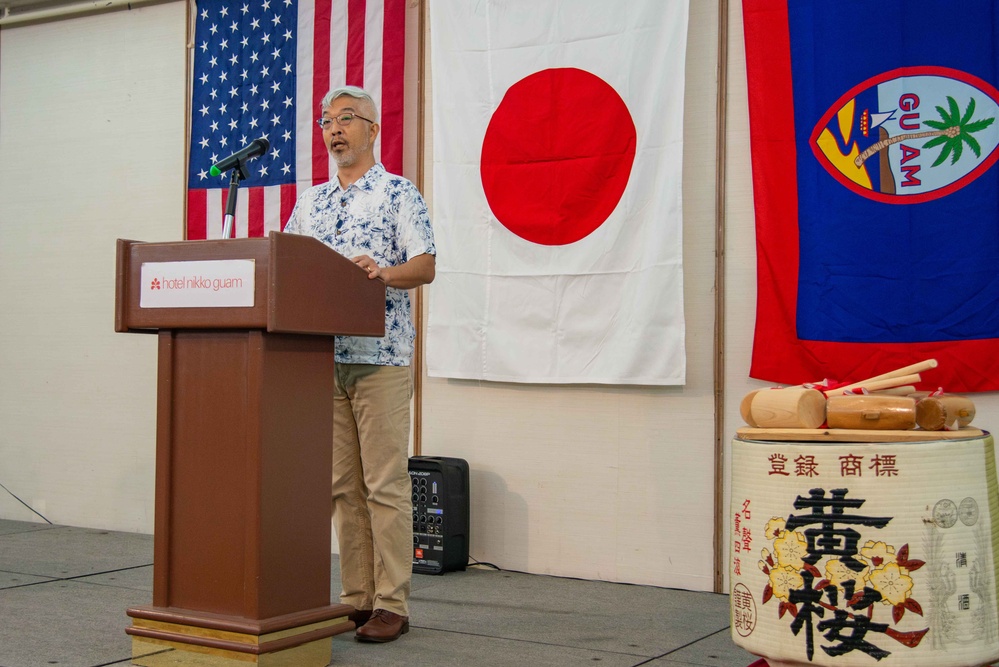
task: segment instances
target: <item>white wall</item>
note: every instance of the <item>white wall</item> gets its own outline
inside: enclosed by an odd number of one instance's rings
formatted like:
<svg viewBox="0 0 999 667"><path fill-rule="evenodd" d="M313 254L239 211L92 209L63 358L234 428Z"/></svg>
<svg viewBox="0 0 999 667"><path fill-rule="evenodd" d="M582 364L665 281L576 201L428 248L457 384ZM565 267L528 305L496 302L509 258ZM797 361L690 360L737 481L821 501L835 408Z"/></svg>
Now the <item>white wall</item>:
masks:
<svg viewBox="0 0 999 667"><path fill-rule="evenodd" d="M152 532L156 346L154 336L114 334L115 241L118 237L145 240L169 240L181 238L184 200L185 3L174 3L0 31L0 350L0 484L54 523ZM6 492L0 489L0 518L42 521Z"/></svg>
<svg viewBox="0 0 999 667"><path fill-rule="evenodd" d="M156 352L153 336L113 333L114 239L173 240L183 236L186 3L173 2L133 10L0 31L0 485L0 518L41 521L9 494L14 493L54 523L142 532L152 531ZM423 454L465 458L472 468L472 557L509 569L704 590L714 587L714 402L715 122L717 59L717 3L691 1L685 104L684 208L684 275L687 333L687 385L670 388L518 385L423 378ZM747 378L755 313L755 245L741 3L730 0L725 268L724 440L741 425L737 406L744 393L765 384ZM990 425L999 414L999 401L991 394L975 396L981 425ZM727 520L716 531L727 542ZM423 163L431 164L432 136ZM433 191L429 169L423 190Z"/></svg>

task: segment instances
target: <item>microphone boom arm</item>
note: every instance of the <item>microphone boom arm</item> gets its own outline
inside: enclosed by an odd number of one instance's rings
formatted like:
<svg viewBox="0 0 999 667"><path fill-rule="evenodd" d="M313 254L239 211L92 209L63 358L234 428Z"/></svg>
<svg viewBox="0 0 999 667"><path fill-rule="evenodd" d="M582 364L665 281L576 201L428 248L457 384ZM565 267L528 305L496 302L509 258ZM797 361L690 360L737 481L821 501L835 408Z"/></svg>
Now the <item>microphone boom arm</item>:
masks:
<svg viewBox="0 0 999 667"><path fill-rule="evenodd" d="M224 220L222 238L227 239L232 238L234 225L234 219L238 189L240 181L248 177L246 170L246 160L242 159L231 171L231 173Z"/></svg>
<svg viewBox="0 0 999 667"><path fill-rule="evenodd" d="M249 160L265 153L269 148L269 143L266 138L262 137L251 142L247 146L212 166L210 172L215 177L227 170L231 169L230 181L225 214L224 218L222 239L230 239L233 234L234 220L239 182L249 178L246 164Z"/></svg>

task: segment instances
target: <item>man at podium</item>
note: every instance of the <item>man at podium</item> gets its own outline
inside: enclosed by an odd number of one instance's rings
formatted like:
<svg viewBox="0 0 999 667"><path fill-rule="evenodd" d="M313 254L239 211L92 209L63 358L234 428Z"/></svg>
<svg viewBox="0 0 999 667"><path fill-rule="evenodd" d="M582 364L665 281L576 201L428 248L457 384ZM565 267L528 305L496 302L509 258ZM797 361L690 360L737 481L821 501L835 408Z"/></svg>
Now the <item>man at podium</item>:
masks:
<svg viewBox="0 0 999 667"><path fill-rule="evenodd" d="M373 144L380 129L375 102L367 92L351 85L331 91L323 98L319 121L325 145L339 168L330 182L310 188L300 196L284 231L315 237L368 272L369 279L381 279L386 285L385 337L377 338L338 336L335 341L336 383L334 403L333 466L333 517L339 543L342 592L340 602L355 607L356 638L361 641L391 642L409 630L408 605L412 568L412 503L407 461L413 381L411 366L415 336L408 290L433 281L435 274L435 244L426 204L411 181L389 173L374 159Z"/></svg>

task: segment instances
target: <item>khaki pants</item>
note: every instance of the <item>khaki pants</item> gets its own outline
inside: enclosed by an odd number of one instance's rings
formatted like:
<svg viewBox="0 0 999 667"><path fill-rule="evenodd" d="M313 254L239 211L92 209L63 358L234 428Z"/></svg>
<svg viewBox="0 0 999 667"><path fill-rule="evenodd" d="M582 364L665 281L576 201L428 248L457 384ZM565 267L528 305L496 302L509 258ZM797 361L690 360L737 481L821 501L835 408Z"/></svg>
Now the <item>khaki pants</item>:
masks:
<svg viewBox="0 0 999 667"><path fill-rule="evenodd" d="M413 381L410 367L400 367L337 363L334 403L333 466L333 517L340 548L341 602L359 609L384 609L407 617L411 581L413 549L411 483L408 472L408 449Z"/></svg>

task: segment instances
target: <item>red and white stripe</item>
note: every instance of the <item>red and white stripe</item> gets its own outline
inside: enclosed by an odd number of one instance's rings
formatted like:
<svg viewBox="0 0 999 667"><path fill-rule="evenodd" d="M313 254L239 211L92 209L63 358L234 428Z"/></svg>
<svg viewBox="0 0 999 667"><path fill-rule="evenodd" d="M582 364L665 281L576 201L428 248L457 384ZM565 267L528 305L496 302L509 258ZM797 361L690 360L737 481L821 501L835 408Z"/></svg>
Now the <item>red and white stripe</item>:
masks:
<svg viewBox="0 0 999 667"><path fill-rule="evenodd" d="M405 36L406 0L299 0L297 84L296 153L296 185L241 188L238 195L234 231L236 237L258 237L283 228L300 193L311 186L328 181L335 170L314 120L320 116L321 100L329 90L344 85L354 85L364 88L380 103L379 118L381 129L375 147L375 156L391 173L402 173L403 156ZM187 239L221 238L228 187L210 189L188 189Z"/></svg>

